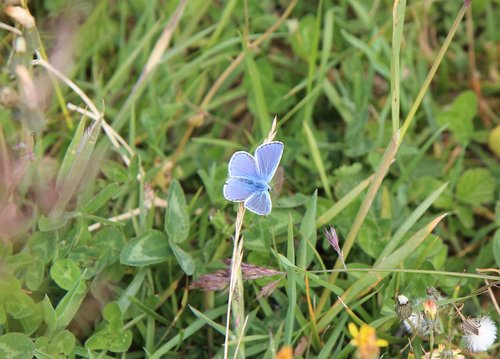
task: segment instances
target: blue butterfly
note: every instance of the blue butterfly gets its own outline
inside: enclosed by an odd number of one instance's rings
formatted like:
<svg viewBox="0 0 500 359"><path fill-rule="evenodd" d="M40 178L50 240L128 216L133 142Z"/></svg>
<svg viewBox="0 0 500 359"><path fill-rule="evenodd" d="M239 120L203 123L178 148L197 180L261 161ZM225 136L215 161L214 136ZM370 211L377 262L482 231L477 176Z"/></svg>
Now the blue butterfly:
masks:
<svg viewBox="0 0 500 359"><path fill-rule="evenodd" d="M272 206L270 194L271 188L269 184L276 171L282 156L284 146L282 142L274 141L259 146L256 150L254 156L244 151L239 151L233 154L229 162L228 168L229 176L224 186L223 191L224 196L227 200L235 202L244 202L245 207L252 212L261 215L268 215L271 211Z"/></svg>

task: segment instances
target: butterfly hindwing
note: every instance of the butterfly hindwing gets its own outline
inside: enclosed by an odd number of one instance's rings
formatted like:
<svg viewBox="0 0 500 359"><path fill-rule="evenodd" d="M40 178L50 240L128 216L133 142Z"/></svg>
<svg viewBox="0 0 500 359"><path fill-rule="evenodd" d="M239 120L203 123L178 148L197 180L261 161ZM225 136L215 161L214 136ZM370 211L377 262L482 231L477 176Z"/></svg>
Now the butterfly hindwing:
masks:
<svg viewBox="0 0 500 359"><path fill-rule="evenodd" d="M271 211L272 205L270 196L268 190L261 190L256 192L251 196L245 200L244 204L247 209L259 215L268 215Z"/></svg>
<svg viewBox="0 0 500 359"><path fill-rule="evenodd" d="M255 152L255 156L259 173L262 179L263 179L267 182L271 181L278 167L283 151L283 143L276 141L263 144L258 147Z"/></svg>
<svg viewBox="0 0 500 359"><path fill-rule="evenodd" d="M223 193L225 198L230 201L239 202L244 201L256 192L255 186L248 182L243 180L243 178L234 177L236 178L229 178L226 182L223 188Z"/></svg>

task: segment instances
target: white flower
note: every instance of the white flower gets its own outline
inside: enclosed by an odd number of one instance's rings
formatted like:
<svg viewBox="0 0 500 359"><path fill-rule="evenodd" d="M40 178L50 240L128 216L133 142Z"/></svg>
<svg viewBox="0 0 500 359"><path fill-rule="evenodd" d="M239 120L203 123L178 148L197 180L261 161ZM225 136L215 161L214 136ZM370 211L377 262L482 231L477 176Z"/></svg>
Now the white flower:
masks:
<svg viewBox="0 0 500 359"><path fill-rule="evenodd" d="M409 333L413 333L413 329L417 329L417 332L421 333L421 325L425 320L422 314L420 313L412 313L407 319L403 321L403 324L405 328Z"/></svg>
<svg viewBox="0 0 500 359"><path fill-rule="evenodd" d="M397 298L398 304L402 306L402 305L406 305L409 301L409 299L404 295L398 295Z"/></svg>
<svg viewBox="0 0 500 359"><path fill-rule="evenodd" d="M409 299L404 295L398 295L396 299L396 303L395 310L397 315L399 319L403 320L409 318L412 314L412 305Z"/></svg>
<svg viewBox="0 0 500 359"><path fill-rule="evenodd" d="M480 318L467 318L462 323L462 329L464 333L463 339L468 349L474 352L485 351L492 346L496 339L497 327L490 317L485 316Z"/></svg>

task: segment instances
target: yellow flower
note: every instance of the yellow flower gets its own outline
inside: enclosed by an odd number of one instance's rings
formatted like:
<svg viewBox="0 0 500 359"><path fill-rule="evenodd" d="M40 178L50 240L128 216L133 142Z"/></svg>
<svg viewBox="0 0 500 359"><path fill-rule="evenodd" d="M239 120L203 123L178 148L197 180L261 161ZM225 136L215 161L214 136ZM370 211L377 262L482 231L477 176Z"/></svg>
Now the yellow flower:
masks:
<svg viewBox="0 0 500 359"><path fill-rule="evenodd" d="M434 349L431 353L426 353L420 358L425 359L465 359L465 355L459 354L461 351L461 349L447 349L444 344L438 344L438 349Z"/></svg>
<svg viewBox="0 0 500 359"><path fill-rule="evenodd" d="M276 358L277 359L293 359L293 350L291 346L285 346L281 348L281 350L277 353Z"/></svg>
<svg viewBox="0 0 500 359"><path fill-rule="evenodd" d="M348 326L349 331L352 337L351 344L357 347L358 355L360 359L369 359L377 357L379 351L379 347L386 347L389 343L385 340L381 339L377 339L375 329L368 325L364 324L358 329L354 323L349 323Z"/></svg>
<svg viewBox="0 0 500 359"><path fill-rule="evenodd" d="M435 301L431 299L427 299L429 300L424 301L423 306L425 315L426 315L428 319L433 320L431 321L435 320L437 312L437 306Z"/></svg>

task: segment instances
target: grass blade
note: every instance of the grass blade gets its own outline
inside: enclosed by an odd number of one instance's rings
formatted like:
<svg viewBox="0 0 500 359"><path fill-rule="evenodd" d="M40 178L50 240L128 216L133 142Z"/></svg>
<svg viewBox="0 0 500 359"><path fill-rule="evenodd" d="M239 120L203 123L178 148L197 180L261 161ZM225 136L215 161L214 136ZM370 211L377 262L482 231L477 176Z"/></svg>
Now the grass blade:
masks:
<svg viewBox="0 0 500 359"><path fill-rule="evenodd" d="M323 187L329 199L333 198L323 163L316 140L313 133L310 128L305 121L303 125L313 160L318 170Z"/></svg>
<svg viewBox="0 0 500 359"><path fill-rule="evenodd" d="M334 218L354 200L366 189L373 179L373 175L363 181L338 201L317 219L316 223L316 227L318 228L322 227L330 222Z"/></svg>
<svg viewBox="0 0 500 359"><path fill-rule="evenodd" d="M288 266L287 269L287 285L286 289L288 298L289 299L288 304L287 312L285 321L284 338L284 345L291 345L292 341L294 326L297 295L296 280L296 275L294 267ZM292 217L289 213L288 227L287 254L287 258L289 262L293 265L295 265L295 251L294 246L293 223Z"/></svg>
<svg viewBox="0 0 500 359"><path fill-rule="evenodd" d="M434 202L442 193L447 187L449 183L445 183L429 195L411 214L403 223L392 237L390 241L384 249L376 263L384 261L387 256L390 255L397 246L402 238L408 231Z"/></svg>
<svg viewBox="0 0 500 359"><path fill-rule="evenodd" d="M271 128L270 116L265 98L264 91L262 85L260 73L256 64L253 58L253 55L247 45L245 39L243 39L243 46L246 68L251 83L255 98L257 108L259 125L260 125L261 137L265 138L269 132Z"/></svg>
<svg viewBox="0 0 500 359"><path fill-rule="evenodd" d="M392 114L393 132L395 133L399 128L400 102L400 52L403 29L406 4L406 0L398 0L394 2L393 13L393 27L391 55L391 74Z"/></svg>
<svg viewBox="0 0 500 359"><path fill-rule="evenodd" d="M85 171L87 165L93 152L102 124L102 118L94 122L84 133L75 151L74 155L70 155L72 161L70 171L64 176L64 180L59 188L60 194L51 211L50 216L52 219L56 219L60 217L71 197L74 193Z"/></svg>

